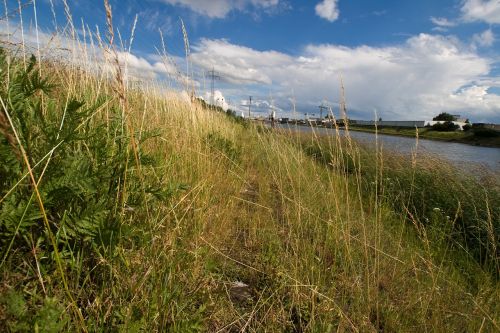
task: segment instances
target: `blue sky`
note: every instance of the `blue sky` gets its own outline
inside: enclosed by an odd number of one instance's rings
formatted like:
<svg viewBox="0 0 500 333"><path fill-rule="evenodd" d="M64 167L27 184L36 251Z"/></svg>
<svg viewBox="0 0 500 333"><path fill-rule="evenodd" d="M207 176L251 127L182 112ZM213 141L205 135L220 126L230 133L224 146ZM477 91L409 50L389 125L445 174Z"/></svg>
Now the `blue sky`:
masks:
<svg viewBox="0 0 500 333"><path fill-rule="evenodd" d="M243 109L249 95L254 96L257 111L266 113L271 102L280 110L279 115L290 115L291 100L295 100L299 115L317 113L319 103L327 103L338 109L340 75L345 82L348 109L352 118L373 119L375 114L386 119L427 119L443 111L462 114L474 121L500 122L500 0L422 0L418 1L328 0L209 0L111 0L115 25L125 40L129 39L134 17L138 15L136 36L128 60L131 72L144 79L163 80L171 69L160 69L159 57L155 48L161 45L158 28L164 33L167 50L181 71L186 70L180 18L184 21L189 36L194 78L198 94L209 99L209 84L203 74L213 68L222 76L216 84L217 96L233 109ZM92 31L97 24L104 31L105 15L102 1L67 0L75 26L80 29L82 20ZM48 35L55 29L50 0L36 0L40 31ZM27 34L33 34L34 15L32 5L22 9ZM60 29L66 23L63 0L53 0L57 23ZM9 25L11 33L20 20L12 16ZM17 1L7 0L9 11L18 7Z"/></svg>

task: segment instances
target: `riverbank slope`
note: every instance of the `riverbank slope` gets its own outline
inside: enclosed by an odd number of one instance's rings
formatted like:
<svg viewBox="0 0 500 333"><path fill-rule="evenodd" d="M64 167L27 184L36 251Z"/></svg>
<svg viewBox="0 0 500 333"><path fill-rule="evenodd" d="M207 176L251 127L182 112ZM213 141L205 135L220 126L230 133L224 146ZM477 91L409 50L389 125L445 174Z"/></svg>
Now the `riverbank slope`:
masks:
<svg viewBox="0 0 500 333"><path fill-rule="evenodd" d="M4 162L0 170L0 240L1 247L0 326L9 331L163 331L175 332L258 331L287 332L367 331L494 331L499 328L498 238L499 200L495 179L484 179L490 186L458 173L442 161L407 160L365 151L349 138L285 135L206 108L171 91L148 89L125 90L121 80L110 81L105 72L98 76L52 63L8 63L2 52L0 68L9 75L1 80L0 156Z"/></svg>

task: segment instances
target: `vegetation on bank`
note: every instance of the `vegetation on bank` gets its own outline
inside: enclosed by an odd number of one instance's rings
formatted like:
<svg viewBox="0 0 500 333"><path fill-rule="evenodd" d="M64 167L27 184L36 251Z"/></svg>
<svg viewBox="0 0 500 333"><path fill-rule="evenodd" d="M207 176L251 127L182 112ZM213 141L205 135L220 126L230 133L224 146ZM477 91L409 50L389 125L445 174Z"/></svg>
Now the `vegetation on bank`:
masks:
<svg viewBox="0 0 500 333"><path fill-rule="evenodd" d="M0 165L0 326L9 332L124 331L214 332L219 331L329 332L334 331L495 331L500 325L498 240L500 227L498 178L486 175L482 182L457 173L443 162L417 156L408 161L381 151L369 153L348 138L287 135L242 121L157 89L125 90L119 79L111 80L105 73L93 75L57 63L13 60L4 51L0 58L1 81Z"/></svg>
<svg viewBox="0 0 500 333"><path fill-rule="evenodd" d="M395 153L375 153L371 147L360 146L358 152L358 166L352 157L346 157L347 172L360 172L361 178L362 194L370 196L379 191L381 196L392 208L409 222L423 229L427 229L433 224L432 219L436 214L446 219L437 224L447 225L443 231L453 247L468 250L461 255L473 258L494 275L498 275L499 271L497 259L499 255L498 248L493 241L490 250L483 246L489 243L488 239L498 239L500 230L498 223L492 221L500 221L500 189L498 185L498 175L492 174L487 170L477 170L479 174L483 173L483 179L479 180L464 170L458 170L436 156L425 154L419 156L415 153L410 159ZM332 156L337 153L337 147L331 148L328 137L322 136L312 142L301 137L300 145L308 154L320 162L331 167ZM485 201L493 206L484 205ZM378 161L383 155L384 161Z"/></svg>

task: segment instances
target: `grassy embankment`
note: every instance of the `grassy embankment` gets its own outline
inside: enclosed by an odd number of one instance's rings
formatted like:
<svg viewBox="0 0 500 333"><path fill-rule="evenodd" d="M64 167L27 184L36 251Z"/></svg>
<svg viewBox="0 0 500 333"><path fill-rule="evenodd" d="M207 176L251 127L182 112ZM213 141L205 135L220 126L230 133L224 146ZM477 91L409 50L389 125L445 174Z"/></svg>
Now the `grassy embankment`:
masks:
<svg viewBox="0 0 500 333"><path fill-rule="evenodd" d="M418 128L420 138L461 143L480 146L491 147L500 147L500 133L496 136L494 131L488 131L487 135L484 135L485 130L476 130L480 133L478 135L474 129L465 132L457 131L446 132L433 130L430 128ZM376 130L381 134L385 134L389 135L410 137L415 138L416 136L416 129L387 127L380 127ZM375 133L376 129L370 126L350 126L351 130L366 132Z"/></svg>
<svg viewBox="0 0 500 333"><path fill-rule="evenodd" d="M0 62L1 75L0 166L0 326L9 332L102 331L169 331L173 332L222 331L320 332L341 331L497 331L500 312L498 273L499 196L497 179L488 177L489 185L457 174L444 163L416 156L413 161L367 152L350 140L286 135L244 123L155 89L127 90L119 74L112 80L107 72L92 75L62 64L12 61L3 53Z"/></svg>

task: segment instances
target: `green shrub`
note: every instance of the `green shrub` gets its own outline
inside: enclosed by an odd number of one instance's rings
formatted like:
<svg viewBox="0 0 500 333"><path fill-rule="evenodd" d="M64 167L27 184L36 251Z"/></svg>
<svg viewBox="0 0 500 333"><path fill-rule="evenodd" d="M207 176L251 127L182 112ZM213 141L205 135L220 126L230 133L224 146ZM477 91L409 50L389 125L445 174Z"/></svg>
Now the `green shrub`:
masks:
<svg viewBox="0 0 500 333"><path fill-rule="evenodd" d="M242 126L247 129L249 125L249 121L246 119L242 117L238 116L236 112L230 109L228 109L225 113L228 118L233 122Z"/></svg>
<svg viewBox="0 0 500 333"><path fill-rule="evenodd" d="M302 142L302 148L305 153L319 162L347 174L351 174L356 171L356 167L354 159L351 155L346 153L340 154L333 149L329 149L325 147L319 142L307 143Z"/></svg>
<svg viewBox="0 0 500 333"><path fill-rule="evenodd" d="M474 134L476 137L487 138L493 138L500 137L500 132L492 129L486 128L474 128L473 130Z"/></svg>
<svg viewBox="0 0 500 333"><path fill-rule="evenodd" d="M36 300L35 304L30 305L21 292L14 290L9 290L0 296L0 326L8 332L35 332L52 333L63 332L69 320L64 308L55 298L46 297Z"/></svg>
<svg viewBox="0 0 500 333"><path fill-rule="evenodd" d="M210 148L215 150L230 160L234 162L239 162L241 154L241 149L234 144L231 140L225 138L216 132L211 132L213 133L208 134L206 138L206 142Z"/></svg>
<svg viewBox="0 0 500 333"><path fill-rule="evenodd" d="M59 241L72 247L78 243L81 247L98 234L98 230L112 225L115 218L109 214L113 205L107 198L118 190L114 178L124 171L125 155L123 150L110 149L116 142L106 137L103 127L97 126L85 132L81 126L102 104L104 100L86 107L84 102L73 99L68 102L67 106L58 106L57 101L51 98L50 94L53 87L46 78L42 78L36 67L36 59L32 57L26 70L20 66L14 67L9 85L2 93L2 99L8 102L8 109L30 164L34 165L46 156L51 156L44 171L42 181L39 185L47 216L55 234L60 234ZM33 189L27 180L24 186L18 186L15 191L4 200L0 207L0 215L5 222L0 227L0 241L3 249L8 250L7 244L14 238L22 238L24 234L29 232L37 238L42 237L46 232L38 207L33 204ZM22 158L13 162L14 151L3 142L1 151L6 155L1 156L12 163L11 167L3 170L7 177L0 190L2 197L11 189L26 170ZM89 142L88 150L79 149L82 140ZM34 171L36 179L42 176L41 167ZM48 112L43 112L42 102L47 104ZM124 146L124 140L118 140L119 145ZM110 186L101 186L107 182Z"/></svg>
<svg viewBox="0 0 500 333"><path fill-rule="evenodd" d="M460 126L455 124L451 121L446 121L443 123L437 123L433 125L432 124L432 129L436 131L444 131L442 132L454 131L458 129L459 127Z"/></svg>
<svg viewBox="0 0 500 333"><path fill-rule="evenodd" d="M437 116L432 119L435 121L443 121L450 122L455 120L455 117L448 113L445 112L441 113Z"/></svg>
<svg viewBox="0 0 500 333"><path fill-rule="evenodd" d="M16 184L28 171L19 150L7 138L9 132L0 132L0 161L7 161L0 166L0 244L2 265L14 251L17 256L27 255L36 246L42 258L58 258L72 267L84 252L83 259L78 264L82 273L101 279L98 270L94 270L103 250L113 249L120 241L128 238L121 222L124 206L140 206L155 189L143 188L137 174L126 170L137 163L131 149L131 135L124 130L120 109L111 107L109 121L95 115L109 98L102 96L93 103L71 98L65 103L60 103L54 91L57 87L49 81L48 77L40 75L35 57L31 58L25 69L22 64L14 63L8 68L4 57L0 59L0 69L2 73L10 70L10 80L1 82L0 96L7 104L7 110L1 109L2 114L9 113L34 174L35 179L39 180L38 188L49 229L37 202L30 176ZM146 165L155 161L139 150L138 158L141 164ZM46 260L43 269L50 273L56 269L56 261ZM143 133L141 143L150 137L152 133ZM115 237L120 234L124 237Z"/></svg>

